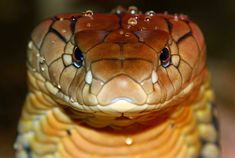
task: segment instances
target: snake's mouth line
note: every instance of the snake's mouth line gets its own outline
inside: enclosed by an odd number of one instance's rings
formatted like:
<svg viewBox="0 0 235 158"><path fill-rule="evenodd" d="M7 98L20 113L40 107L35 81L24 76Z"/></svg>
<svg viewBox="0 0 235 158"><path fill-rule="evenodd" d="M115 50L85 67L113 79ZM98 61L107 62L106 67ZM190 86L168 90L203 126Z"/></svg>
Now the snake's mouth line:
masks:
<svg viewBox="0 0 235 158"><path fill-rule="evenodd" d="M164 108L178 104L179 104L179 100L183 99L193 90L196 85L194 81L197 80L196 78L193 80L184 88L175 95L162 103L154 104L140 104L142 105L133 104L132 101L127 98L123 97L124 98L117 98L113 100L111 104L105 105L95 105L87 106L89 105L80 104L76 101L72 100L71 97L68 96L61 92L58 88L53 85L48 81L46 81L45 85L49 92L53 94L53 95L64 102L60 104L65 104L65 106L67 106L77 111L85 113L107 114L112 115L119 116L127 114L133 114L160 110Z"/></svg>
<svg viewBox="0 0 235 158"><path fill-rule="evenodd" d="M96 105L92 106L82 105L77 102L72 102L70 101L69 103L73 109L84 112L89 112L87 113L94 112L100 112L110 114L116 114L118 115L128 113L136 113L152 111L157 111L163 108L165 108L175 104L178 103L177 100L185 96L190 93L193 89L194 87L194 83L192 82L186 87L182 90L176 95L171 98L163 103L155 104L145 104L139 105L131 103L131 102L124 98L118 98L118 100L108 105L103 106L101 105ZM65 98L67 98L67 96L66 96L63 98L66 102Z"/></svg>

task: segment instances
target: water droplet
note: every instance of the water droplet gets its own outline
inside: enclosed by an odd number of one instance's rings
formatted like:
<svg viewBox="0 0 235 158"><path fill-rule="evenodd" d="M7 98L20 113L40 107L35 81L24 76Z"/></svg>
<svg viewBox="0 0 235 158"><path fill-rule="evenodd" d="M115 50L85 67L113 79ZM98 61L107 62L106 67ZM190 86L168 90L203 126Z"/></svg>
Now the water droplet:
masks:
<svg viewBox="0 0 235 158"><path fill-rule="evenodd" d="M153 11L148 11L144 14L148 16L153 16L157 14Z"/></svg>
<svg viewBox="0 0 235 158"><path fill-rule="evenodd" d="M151 16L146 16L144 20L144 21L149 22L151 20Z"/></svg>
<svg viewBox="0 0 235 158"><path fill-rule="evenodd" d="M84 16L91 17L92 17L94 13L93 12L92 10L87 10L84 14Z"/></svg>
<svg viewBox="0 0 235 158"><path fill-rule="evenodd" d="M179 17L181 20L187 20L188 18L188 16L184 14L180 14Z"/></svg>
<svg viewBox="0 0 235 158"><path fill-rule="evenodd" d="M72 22L76 22L77 21L77 17L73 16L72 15L71 20Z"/></svg>
<svg viewBox="0 0 235 158"><path fill-rule="evenodd" d="M125 33L125 37L130 37L130 33Z"/></svg>
<svg viewBox="0 0 235 158"><path fill-rule="evenodd" d="M128 24L133 26L138 24L137 23L137 22L136 18L131 18L128 20Z"/></svg>
<svg viewBox="0 0 235 158"><path fill-rule="evenodd" d="M120 35L123 35L124 33L123 29L122 31L121 29L119 32Z"/></svg>
<svg viewBox="0 0 235 158"><path fill-rule="evenodd" d="M57 84L59 85L57 85L58 89L61 89L61 85Z"/></svg>
<svg viewBox="0 0 235 158"><path fill-rule="evenodd" d="M116 8L112 10L112 13L118 14L122 14L122 13L126 12L126 9L121 6L117 6Z"/></svg>
<svg viewBox="0 0 235 158"><path fill-rule="evenodd" d="M138 8L135 6L131 6L128 8L128 12L131 14L138 14Z"/></svg>
<svg viewBox="0 0 235 158"><path fill-rule="evenodd" d="M129 137L127 138L126 138L125 142L127 145L131 145L133 143L133 139Z"/></svg>
<svg viewBox="0 0 235 158"><path fill-rule="evenodd" d="M41 71L45 71L45 68L43 67L41 67Z"/></svg>
<svg viewBox="0 0 235 158"><path fill-rule="evenodd" d="M87 23L86 25L87 27L91 27L91 23Z"/></svg>
<svg viewBox="0 0 235 158"><path fill-rule="evenodd" d="M176 14L174 14L174 21L178 21L179 20L179 16Z"/></svg>

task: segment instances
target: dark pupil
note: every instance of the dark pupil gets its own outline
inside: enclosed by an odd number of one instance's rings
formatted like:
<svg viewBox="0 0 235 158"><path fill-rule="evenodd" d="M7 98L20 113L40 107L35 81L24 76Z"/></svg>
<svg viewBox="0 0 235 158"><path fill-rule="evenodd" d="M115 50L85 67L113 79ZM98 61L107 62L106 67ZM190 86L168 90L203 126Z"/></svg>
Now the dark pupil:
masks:
<svg viewBox="0 0 235 158"><path fill-rule="evenodd" d="M162 61L166 61L169 57L169 50L166 48L164 48L161 53L160 56L160 60Z"/></svg>
<svg viewBox="0 0 235 158"><path fill-rule="evenodd" d="M74 52L74 59L75 57L74 65L77 67L81 67L84 59L84 57L81 50L80 51L79 47L77 47Z"/></svg>

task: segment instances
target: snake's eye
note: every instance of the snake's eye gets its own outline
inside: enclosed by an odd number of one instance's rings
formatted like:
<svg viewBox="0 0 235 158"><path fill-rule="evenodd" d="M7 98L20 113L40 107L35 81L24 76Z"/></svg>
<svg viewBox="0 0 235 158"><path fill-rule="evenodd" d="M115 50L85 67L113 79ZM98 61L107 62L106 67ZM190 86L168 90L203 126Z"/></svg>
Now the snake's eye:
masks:
<svg viewBox="0 0 235 158"><path fill-rule="evenodd" d="M83 64L84 57L81 50L80 51L79 47L77 47L74 49L73 58L73 63L75 67L80 68Z"/></svg>
<svg viewBox="0 0 235 158"><path fill-rule="evenodd" d="M160 56L161 65L166 68L167 67L169 66L171 62L171 58L170 54L169 49L165 47L165 48L162 49Z"/></svg>

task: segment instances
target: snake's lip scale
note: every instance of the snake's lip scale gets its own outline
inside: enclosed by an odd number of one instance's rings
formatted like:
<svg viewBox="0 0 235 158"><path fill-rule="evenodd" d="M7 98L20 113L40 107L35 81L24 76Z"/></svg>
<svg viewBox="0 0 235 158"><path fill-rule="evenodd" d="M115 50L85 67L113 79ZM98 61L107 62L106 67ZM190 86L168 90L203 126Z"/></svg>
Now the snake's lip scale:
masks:
<svg viewBox="0 0 235 158"><path fill-rule="evenodd" d="M140 105L134 104L125 100L120 100L114 103L108 105L102 106L104 105L97 105L89 106L82 104L77 103L79 102L73 102L69 101L69 103L73 106L71 107L75 109L84 112L104 112L123 113L127 112L129 113L144 112L155 110L160 110L162 107L167 108L166 104L167 105L169 106L169 103L173 101L173 100L177 100L180 95L184 93L184 95L190 93L194 86L194 83L192 82L175 96L168 100L163 103L155 104L144 104ZM67 96L64 97L60 99L63 99L67 97Z"/></svg>
<svg viewBox="0 0 235 158"><path fill-rule="evenodd" d="M76 101L73 100L68 96L63 93L56 87L50 83L46 81L46 86L50 93L54 94L54 95L68 104L74 109L81 112L90 112L94 113L96 112L120 114L121 113L137 113L142 112L155 111L160 110L160 109L169 107L174 101L178 99L182 96L184 96L188 94L192 91L195 86L194 81L198 78L194 78L185 88L180 91L174 96L170 98L163 103L155 104L142 104L140 105L134 104L127 98L117 98L112 104L104 105L91 105L89 106L84 104L80 104ZM35 72L33 73L37 73L37 76L41 76L43 78L39 73ZM200 72L203 73L204 71ZM200 74L199 77L201 76Z"/></svg>

